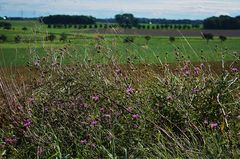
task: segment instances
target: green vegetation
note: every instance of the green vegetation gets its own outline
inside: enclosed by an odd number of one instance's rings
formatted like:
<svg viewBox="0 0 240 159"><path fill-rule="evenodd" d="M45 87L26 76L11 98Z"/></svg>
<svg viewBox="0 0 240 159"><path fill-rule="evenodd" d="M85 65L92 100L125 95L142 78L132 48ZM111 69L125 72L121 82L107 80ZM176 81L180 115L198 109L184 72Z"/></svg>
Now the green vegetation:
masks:
<svg viewBox="0 0 240 159"><path fill-rule="evenodd" d="M36 21L10 21L14 30L0 30L0 35L6 36L0 43L0 66L8 66L12 65L16 66L25 65L30 61L34 60L37 57L42 57L56 49L56 50L67 47L71 52L72 56L76 57L76 61L83 63L85 61L89 58L96 59L95 63L104 63L105 59L103 58L99 58L99 54L95 54L96 50L95 45L97 34L91 34L87 33L87 29L69 28L49 28L49 26L41 24ZM200 37L175 37L175 42L170 45L168 37L159 36L161 37L154 36L148 41L145 36L112 35L105 34L107 35L101 35L105 38L100 40L101 49L105 50L109 49L113 51L111 53L118 57L119 63L126 63L128 57L135 57L139 59L139 62L154 63L158 62L157 56L163 63L176 62L176 52L180 52L181 56L185 59L189 59L193 61L220 61L222 57L222 53L224 53L224 57L226 61L229 61L239 57L240 46L238 45L240 42L240 38L228 38L228 40L223 43L221 39L216 38L210 42L207 46L205 40ZM123 42L126 37L134 40L130 45ZM27 30L21 29L27 26ZM100 26L105 27L101 24L97 24ZM36 54L33 57L32 53Z"/></svg>
<svg viewBox="0 0 240 159"><path fill-rule="evenodd" d="M214 38L214 35L203 34L204 39L200 37L190 37L122 35L105 34L101 35L88 33L88 29L96 29L95 25L44 25L34 21L11 21L12 30L0 29L0 54L0 158L22 158L26 159L37 158L109 158L113 159L122 158L218 158L240 158L239 139L240 122L239 105L240 79L239 64L240 38L222 37ZM105 29L115 26L113 24L95 24ZM11 66L18 66L16 73Z"/></svg>

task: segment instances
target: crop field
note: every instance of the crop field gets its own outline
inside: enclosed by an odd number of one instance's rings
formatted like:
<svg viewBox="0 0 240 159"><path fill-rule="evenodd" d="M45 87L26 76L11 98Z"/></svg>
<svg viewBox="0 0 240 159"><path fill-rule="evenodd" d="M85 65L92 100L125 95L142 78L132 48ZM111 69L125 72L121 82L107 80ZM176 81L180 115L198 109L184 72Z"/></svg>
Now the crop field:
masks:
<svg viewBox="0 0 240 159"><path fill-rule="evenodd" d="M75 59L77 61L82 63L89 59L94 60L95 63L105 63L105 58L109 58L109 56L114 56L118 59L120 63L126 63L128 58L133 58L137 59L136 62L143 63L157 63L160 61L164 63L173 63L180 59L188 59L196 62L203 61L220 61L223 56L226 61L230 61L239 57L240 47L240 38L231 36L237 36L238 31L233 32L229 30L229 35L226 31L222 33L230 36L228 38L224 43L220 41L217 36L212 40L207 43L201 36L196 36L195 31L183 31L184 33L189 32L188 36L176 36L175 41L171 42L169 40L169 36L172 36L171 30L167 31L161 36L161 30L159 35L151 31L145 31L138 30L138 32L131 31L126 31L126 34L122 34L113 29L108 29L108 31L103 34L102 30L95 30L94 32L90 29L62 28L63 29L55 28L49 28L45 25L41 24L36 21L11 21L13 28L12 30L0 30L0 35L3 34L7 36L6 42L0 43L0 66L21 66L26 65L29 61L31 62L37 58L41 58L49 53L58 52L63 48L71 49L71 54ZM54 41L46 41L45 37L52 32L56 37ZM65 42L58 41L62 33L66 34L67 38ZM128 43L123 42L126 37L133 37L135 41ZM13 40L18 35L21 37L21 41L17 43ZM145 35L148 35L148 32L152 35L148 41L145 39ZM221 32L216 31L220 36ZM28 29L23 30L24 26Z"/></svg>

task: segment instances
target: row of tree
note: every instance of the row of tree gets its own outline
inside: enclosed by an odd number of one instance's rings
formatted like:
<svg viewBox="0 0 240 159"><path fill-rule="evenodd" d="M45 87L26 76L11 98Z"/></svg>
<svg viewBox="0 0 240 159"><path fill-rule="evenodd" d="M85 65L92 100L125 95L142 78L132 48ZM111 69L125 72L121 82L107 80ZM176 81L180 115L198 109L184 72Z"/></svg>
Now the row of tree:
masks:
<svg viewBox="0 0 240 159"><path fill-rule="evenodd" d="M46 24L95 24L96 20L97 19L91 16L83 16L85 15L78 16L62 15L49 15L51 16L42 17L41 16L40 21Z"/></svg>
<svg viewBox="0 0 240 159"><path fill-rule="evenodd" d="M208 18L203 21L203 25L204 29L240 29L240 16L235 17L225 16L221 16L217 17L212 17Z"/></svg>

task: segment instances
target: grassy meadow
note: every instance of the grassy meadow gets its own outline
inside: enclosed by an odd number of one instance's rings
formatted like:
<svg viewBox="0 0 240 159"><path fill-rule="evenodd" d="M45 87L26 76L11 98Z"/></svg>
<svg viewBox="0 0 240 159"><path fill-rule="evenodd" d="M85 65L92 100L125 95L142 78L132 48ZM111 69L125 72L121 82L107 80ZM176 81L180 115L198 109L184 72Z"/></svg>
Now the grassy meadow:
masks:
<svg viewBox="0 0 240 159"><path fill-rule="evenodd" d="M14 21L13 26L14 30L0 30L0 35L4 33L7 37L7 41L0 44L0 158L27 159L35 158L40 159L80 159L84 158L101 159L153 159L157 158L172 159L183 159L187 158L214 159L240 158L240 91L239 68L240 38L228 38L225 42L221 42L217 37L208 43L200 37L176 37L175 41L170 42L168 37L154 36L147 42L144 36L134 36L134 43L123 43L124 39L132 35L101 35L87 33L88 29L80 29L70 28L66 29L50 28L35 21ZM53 33L58 37L52 42L44 40L49 33ZM64 32L68 39L64 42L59 41L60 35ZM17 34L23 38L20 43L15 43L14 39ZM27 30L21 30L27 26Z"/></svg>
<svg viewBox="0 0 240 159"><path fill-rule="evenodd" d="M234 59L238 56L240 48L240 38L233 38L229 37L225 42L221 42L217 37L212 41L207 44L206 40L205 40L200 37L176 37L175 42L170 42L168 37L154 36L147 42L144 36L134 36L134 43L123 43L123 41L126 37L132 35L109 35L111 34L102 35L104 39L98 39L99 34L93 34L87 33L88 29L78 29L73 26L70 28L48 28L47 25L43 25L36 21L11 21L13 28L12 30L0 30L0 34L3 34L7 36L7 41L0 43L0 66L22 66L27 64L27 62L34 60L35 57L42 57L55 49L57 50L66 47L71 50L71 56L74 56L76 61L83 63L87 58L96 59L95 63L105 63L104 59L97 48L99 46L106 54L106 49L111 50L109 56L113 55L117 57L120 63L126 63L127 58L137 58L139 62L150 63L158 63L159 59L164 63L171 63L176 62L176 55L192 61L220 61L223 53L225 61L230 61ZM51 42L44 39L50 33L56 34L56 39ZM64 43L59 41L60 36L63 32L67 35L67 39ZM17 43L13 40L18 34L21 38L21 42ZM25 26L28 30L22 30Z"/></svg>

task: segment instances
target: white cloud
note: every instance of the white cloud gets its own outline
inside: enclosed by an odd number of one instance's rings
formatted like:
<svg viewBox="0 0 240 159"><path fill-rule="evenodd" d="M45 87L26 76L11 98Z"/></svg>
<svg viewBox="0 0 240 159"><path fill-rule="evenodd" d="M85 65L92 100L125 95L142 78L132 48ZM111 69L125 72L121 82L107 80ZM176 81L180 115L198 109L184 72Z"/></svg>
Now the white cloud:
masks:
<svg viewBox="0 0 240 159"><path fill-rule="evenodd" d="M122 1L116 0L50 0L13 0L0 0L0 4L5 4L0 7L2 11L10 11L23 10L26 12L34 11L38 13L45 13L54 14L59 13L72 14L76 14L89 11L101 12L107 11L116 12L124 11L122 12L144 13L156 16L162 16L168 14L182 14L186 15L190 14L197 15L218 15L222 13L230 14L234 12L240 12L240 0L120 0Z"/></svg>

